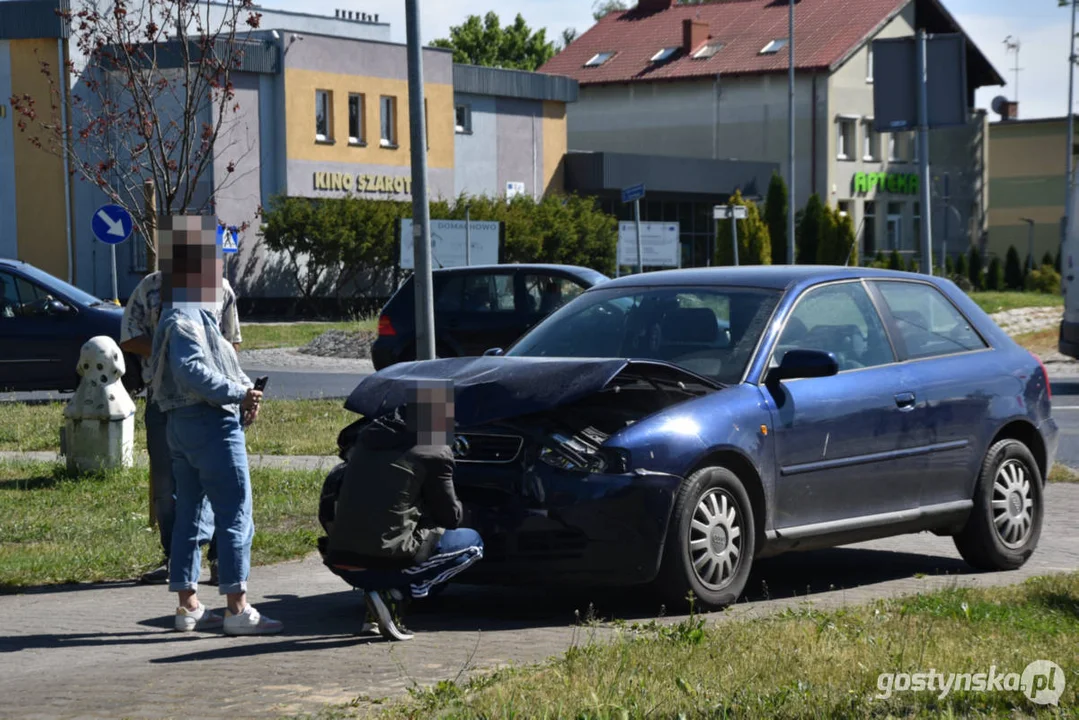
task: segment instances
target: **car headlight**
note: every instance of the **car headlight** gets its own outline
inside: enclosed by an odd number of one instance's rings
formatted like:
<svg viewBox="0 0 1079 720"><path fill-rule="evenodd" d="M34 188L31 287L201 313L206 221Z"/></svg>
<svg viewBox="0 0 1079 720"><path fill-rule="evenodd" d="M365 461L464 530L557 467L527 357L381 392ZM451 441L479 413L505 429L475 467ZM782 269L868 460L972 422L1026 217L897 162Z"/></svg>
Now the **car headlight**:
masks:
<svg viewBox="0 0 1079 720"><path fill-rule="evenodd" d="M546 438L539 452L539 459L549 465L558 469L590 473L625 473L628 468L628 454L621 449L595 445L578 436L571 437L555 433Z"/></svg>

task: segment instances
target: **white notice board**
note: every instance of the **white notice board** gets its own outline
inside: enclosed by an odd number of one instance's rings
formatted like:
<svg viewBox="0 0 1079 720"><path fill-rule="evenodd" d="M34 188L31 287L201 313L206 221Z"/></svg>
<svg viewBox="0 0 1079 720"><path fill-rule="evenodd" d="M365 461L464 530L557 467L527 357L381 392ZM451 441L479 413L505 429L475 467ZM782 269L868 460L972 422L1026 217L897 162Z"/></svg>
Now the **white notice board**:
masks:
<svg viewBox="0 0 1079 720"><path fill-rule="evenodd" d="M432 264L433 269L464 266L468 264L475 265L499 264L499 252L500 222L492 222L470 221L471 253L470 262L466 263L465 241L466 237L465 220L431 220ZM400 267L404 269L414 269L414 247L413 224L412 219L401 219Z"/></svg>
<svg viewBox="0 0 1079 720"><path fill-rule="evenodd" d="M660 223L641 222L643 261L645 267L681 267L680 227L678 222ZM636 222L628 221L619 223L619 235L617 261L619 266L634 266L638 264L637 249Z"/></svg>

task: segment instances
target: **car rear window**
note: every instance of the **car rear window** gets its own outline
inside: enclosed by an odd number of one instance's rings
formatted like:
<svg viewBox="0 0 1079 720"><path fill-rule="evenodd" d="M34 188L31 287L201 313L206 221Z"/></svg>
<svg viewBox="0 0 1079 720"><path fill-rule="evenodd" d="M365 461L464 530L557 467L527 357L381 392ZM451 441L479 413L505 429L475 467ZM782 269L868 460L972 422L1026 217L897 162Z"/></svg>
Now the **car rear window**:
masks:
<svg viewBox="0 0 1079 720"><path fill-rule="evenodd" d="M970 323L938 289L926 283L887 281L877 281L877 286L896 323L897 329L905 345L907 358L917 359L985 349L987 345Z"/></svg>

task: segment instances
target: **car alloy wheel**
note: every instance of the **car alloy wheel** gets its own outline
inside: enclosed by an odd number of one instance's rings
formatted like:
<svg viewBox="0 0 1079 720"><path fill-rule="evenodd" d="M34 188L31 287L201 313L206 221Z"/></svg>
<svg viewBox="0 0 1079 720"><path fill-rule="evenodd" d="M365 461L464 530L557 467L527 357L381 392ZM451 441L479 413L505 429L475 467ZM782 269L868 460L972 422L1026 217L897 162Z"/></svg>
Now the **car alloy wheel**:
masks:
<svg viewBox="0 0 1079 720"><path fill-rule="evenodd" d="M1033 526L1033 514L1034 502L1031 490L1031 480L1024 465L1016 459L1009 459L998 467L993 486L992 509L994 526L1002 543L1007 547L1013 549L1021 547L1030 536Z"/></svg>
<svg viewBox="0 0 1079 720"><path fill-rule="evenodd" d="M741 561L743 541L742 530L743 524L736 502L724 489L714 488L704 494L698 501L689 530L689 548L695 575L703 585L712 590L718 590L728 585L735 574Z"/></svg>

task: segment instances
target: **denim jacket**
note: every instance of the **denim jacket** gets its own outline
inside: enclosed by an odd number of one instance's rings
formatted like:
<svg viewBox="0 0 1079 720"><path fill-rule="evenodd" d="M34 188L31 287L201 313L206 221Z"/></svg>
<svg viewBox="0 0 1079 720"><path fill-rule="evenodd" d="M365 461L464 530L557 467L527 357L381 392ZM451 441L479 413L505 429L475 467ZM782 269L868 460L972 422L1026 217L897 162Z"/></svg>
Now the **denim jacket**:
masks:
<svg viewBox="0 0 1079 720"><path fill-rule="evenodd" d="M208 310L171 308L163 310L153 341L151 390L156 403L162 412L203 403L218 407L230 413L239 413L239 405L253 384L242 370L234 347L222 336L216 316Z"/></svg>

